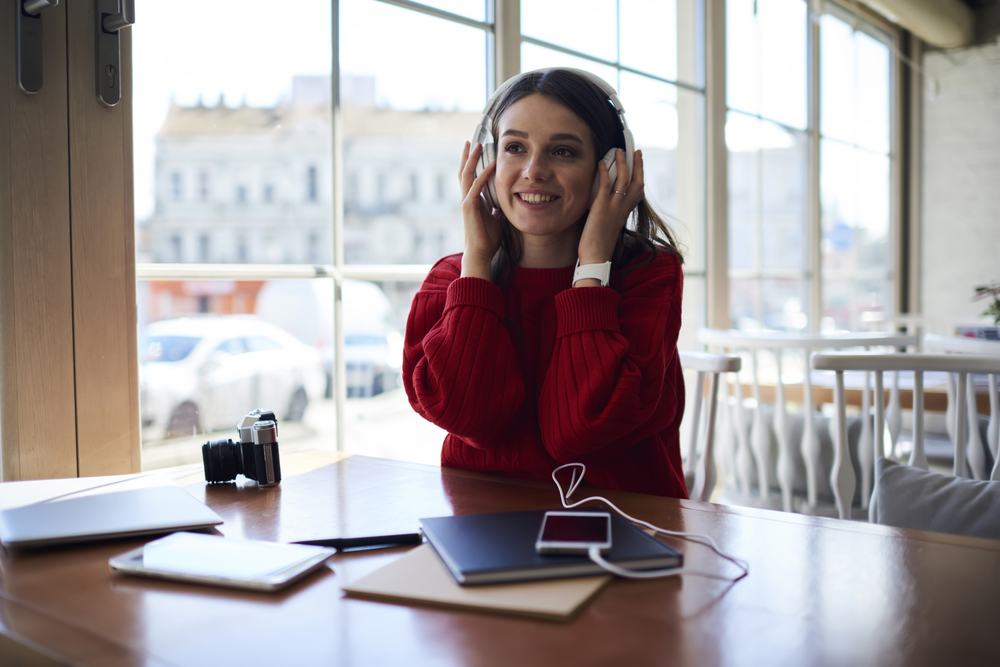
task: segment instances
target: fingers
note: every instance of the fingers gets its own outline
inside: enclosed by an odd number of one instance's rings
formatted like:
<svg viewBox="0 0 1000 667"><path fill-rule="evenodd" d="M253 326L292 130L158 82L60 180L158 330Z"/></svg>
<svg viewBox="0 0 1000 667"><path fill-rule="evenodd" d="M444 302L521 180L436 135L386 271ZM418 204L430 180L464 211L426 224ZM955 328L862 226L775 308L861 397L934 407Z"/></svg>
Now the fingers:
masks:
<svg viewBox="0 0 1000 667"><path fill-rule="evenodd" d="M615 152L616 176L616 180L614 186L614 193L627 193L627 188L629 184L629 177L624 150L618 148Z"/></svg>
<svg viewBox="0 0 1000 667"><path fill-rule="evenodd" d="M607 199L610 188L610 178L608 168L603 160L599 160L597 164L597 169L598 185L596 194L592 200L591 205L595 203L600 199Z"/></svg>
<svg viewBox="0 0 1000 667"><path fill-rule="evenodd" d="M481 144L470 145L470 142L466 142L463 149L461 167L459 173L459 180L463 194L467 193L472 186L475 176L475 171L483 149Z"/></svg>
<svg viewBox="0 0 1000 667"><path fill-rule="evenodd" d="M495 170L496 164L495 162L491 162L478 176L474 179L468 192L468 194L478 197L483 190Z"/></svg>
<svg viewBox="0 0 1000 667"><path fill-rule="evenodd" d="M460 165L458 173L458 178L461 183L463 173L469 156L471 146L469 140L464 143L463 149L461 154Z"/></svg>
<svg viewBox="0 0 1000 667"><path fill-rule="evenodd" d="M644 164L643 155L641 150L636 150L633 155L633 165L632 176L626 191L627 195L625 198L629 205L630 210L644 199Z"/></svg>

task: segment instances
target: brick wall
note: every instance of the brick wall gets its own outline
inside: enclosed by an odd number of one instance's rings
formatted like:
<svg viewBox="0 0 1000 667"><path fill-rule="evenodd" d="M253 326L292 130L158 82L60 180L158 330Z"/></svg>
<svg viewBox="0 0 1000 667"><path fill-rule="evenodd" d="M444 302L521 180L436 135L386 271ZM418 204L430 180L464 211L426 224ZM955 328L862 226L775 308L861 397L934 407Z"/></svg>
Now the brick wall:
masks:
<svg viewBox="0 0 1000 667"><path fill-rule="evenodd" d="M1000 280L1000 41L948 53L927 52L925 56L922 202L920 265L921 310L931 321L931 328L943 331L944 325L976 322L987 303L971 300L974 285Z"/></svg>

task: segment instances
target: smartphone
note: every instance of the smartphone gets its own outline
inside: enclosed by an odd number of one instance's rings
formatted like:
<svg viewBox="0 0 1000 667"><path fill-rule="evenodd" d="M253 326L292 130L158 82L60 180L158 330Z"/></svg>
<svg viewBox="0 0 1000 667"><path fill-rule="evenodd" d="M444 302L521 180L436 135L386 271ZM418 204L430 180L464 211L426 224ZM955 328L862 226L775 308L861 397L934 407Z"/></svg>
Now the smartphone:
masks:
<svg viewBox="0 0 1000 667"><path fill-rule="evenodd" d="M536 551L541 554L586 554L591 547L597 547L602 553L611 549L611 518L609 512L546 511L536 542Z"/></svg>

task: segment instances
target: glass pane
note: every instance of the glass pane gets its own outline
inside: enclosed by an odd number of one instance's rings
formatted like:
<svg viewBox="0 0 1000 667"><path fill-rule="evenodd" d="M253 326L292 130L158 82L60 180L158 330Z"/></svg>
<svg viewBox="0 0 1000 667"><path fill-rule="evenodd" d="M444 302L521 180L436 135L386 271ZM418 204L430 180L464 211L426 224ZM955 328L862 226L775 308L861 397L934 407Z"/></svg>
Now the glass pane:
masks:
<svg viewBox="0 0 1000 667"><path fill-rule="evenodd" d="M620 36L619 57L622 65L675 81L682 81L699 86L703 84L703 32L702 3L694 0L620 0Z"/></svg>
<svg viewBox="0 0 1000 667"><path fill-rule="evenodd" d="M805 331L808 326L808 292L806 282L800 278L773 278L760 281L762 315L765 328L790 331Z"/></svg>
<svg viewBox="0 0 1000 667"><path fill-rule="evenodd" d="M824 136L835 138L880 152L888 152L890 147L890 115L891 91L890 54L887 46L866 33L854 30L847 24L834 16L824 15L821 22L821 69L822 77L821 100L821 129Z"/></svg>
<svg viewBox="0 0 1000 667"><path fill-rule="evenodd" d="M773 136L783 138L768 145L761 145L758 152L761 172L761 198L759 204L761 208L762 232L761 244L763 268L770 270L793 270L804 271L808 263L807 226L807 204L808 142L805 134L791 133L772 125Z"/></svg>
<svg viewBox="0 0 1000 667"><path fill-rule="evenodd" d="M615 68L600 64L593 61L563 53L555 50L526 43L522 43L521 50L521 65L522 71L527 71L544 68L555 67L564 67L580 69L590 72L600 77L617 89L617 76Z"/></svg>
<svg viewBox="0 0 1000 667"><path fill-rule="evenodd" d="M863 277L856 279L841 277L825 279L823 287L823 313L822 326L823 330L861 330L867 326L864 318L865 312L881 318L891 317L891 282L885 275Z"/></svg>
<svg viewBox="0 0 1000 667"><path fill-rule="evenodd" d="M759 279L747 277L737 277L730 280L730 313L733 324L738 329L750 331L763 329L793 331L805 331L808 326L808 293L807 284L803 279L795 277Z"/></svg>
<svg viewBox="0 0 1000 667"><path fill-rule="evenodd" d="M857 68L856 86L859 102L857 135L855 140L858 145L878 152L890 152L890 100L891 88L890 53L886 45L864 33L857 33L855 41L856 46Z"/></svg>
<svg viewBox="0 0 1000 667"><path fill-rule="evenodd" d="M461 199L456 175L463 143L471 137L486 100L486 32L370 0L346 0L341 3L341 24L354 27L344 32L341 47L341 78L344 181L344 250L347 263L383 264L396 263L431 263L442 256L461 251L464 243L459 205ZM407 58L400 58L393 45L411 43L414 34L421 35L423 48L407 50Z"/></svg>
<svg viewBox="0 0 1000 667"><path fill-rule="evenodd" d="M847 328L860 326L862 311L889 312L891 258L889 242L890 190L890 162L888 157L849 147L830 140L821 142L821 193L823 224L822 248L824 309L825 325ZM856 287L863 290L855 294L847 292Z"/></svg>
<svg viewBox="0 0 1000 667"><path fill-rule="evenodd" d="M137 260L146 262L323 263L331 261L332 237L330 111L330 3L324 0L294 0L281 8L290 15L309 16L292 31L274 30L274 4L260 0L242 3L234 16L231 3L220 0L161 0L143 4L143 19L134 26L133 62L136 243ZM198 49L177 48L178 34Z"/></svg>
<svg viewBox="0 0 1000 667"><path fill-rule="evenodd" d="M617 36L613 26L617 26L616 0L521 0L521 31L523 35L609 61L617 60L616 46ZM535 69L522 64L522 70Z"/></svg>
<svg viewBox="0 0 1000 667"><path fill-rule="evenodd" d="M804 271L808 263L807 230L807 140L804 134L789 132L781 126L730 112L727 120L726 135L729 152L730 264L731 269L754 270L787 270Z"/></svg>
<svg viewBox="0 0 1000 667"><path fill-rule="evenodd" d="M364 337L352 335L352 329L359 331L357 324L348 325L360 308L352 307L345 290L345 315L348 388L349 394L363 400L348 399L346 407L345 435L347 452L436 465L440 464L440 453L446 432L420 417L410 406L401 381L402 339L411 302L420 282L379 281L365 284L367 291L375 290L380 313L379 326L373 330L371 326Z"/></svg>
<svg viewBox="0 0 1000 667"><path fill-rule="evenodd" d="M703 270L705 259L704 225L705 213L705 140L704 97L639 75L621 72L620 98L626 110L626 118L638 148L644 151L646 195L656 210L664 216L684 247L687 270Z"/></svg>
<svg viewBox="0 0 1000 667"><path fill-rule="evenodd" d="M486 9L487 3L491 0L420 0L419 4L425 5L480 21L486 21Z"/></svg>
<svg viewBox="0 0 1000 667"><path fill-rule="evenodd" d="M682 311L682 325L677 346L681 350L693 350L702 349L696 337L699 330L707 325L707 306L706 283L705 278L701 275L690 273L686 265L685 272Z"/></svg>
<svg viewBox="0 0 1000 667"><path fill-rule="evenodd" d="M741 114L730 112L727 116L725 133L728 153L729 270L755 271L759 269L759 249L761 174L759 155L760 135L764 127L774 127Z"/></svg>
<svg viewBox="0 0 1000 667"><path fill-rule="evenodd" d="M758 330L764 328L763 317L761 312L759 282L755 279L748 277L731 277L729 282L730 316L732 326L737 329L748 331Z"/></svg>
<svg viewBox="0 0 1000 667"><path fill-rule="evenodd" d="M796 128L805 128L807 123L807 33L806 4L801 0L729 0L727 7L727 102L729 107L760 115Z"/></svg>
<svg viewBox="0 0 1000 667"><path fill-rule="evenodd" d="M227 281L221 280L139 281L137 285L140 380L140 408L143 442L143 467L147 469L201 461L201 444L211 438L236 438L234 426L243 415L258 407L276 412L282 447L332 447L334 428L330 395L330 369L332 365L332 281Z"/></svg>

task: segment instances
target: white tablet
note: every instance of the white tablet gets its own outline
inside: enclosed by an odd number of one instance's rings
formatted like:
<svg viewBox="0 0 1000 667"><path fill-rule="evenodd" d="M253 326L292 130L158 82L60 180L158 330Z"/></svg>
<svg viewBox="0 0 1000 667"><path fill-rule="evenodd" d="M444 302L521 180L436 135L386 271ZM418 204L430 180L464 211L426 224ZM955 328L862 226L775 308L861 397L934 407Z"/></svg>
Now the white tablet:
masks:
<svg viewBox="0 0 1000 667"><path fill-rule="evenodd" d="M214 535L179 532L151 542L139 548L109 559L109 566L114 571L137 575L264 591L277 590L321 566L336 550L328 548L303 545L232 539Z"/></svg>

